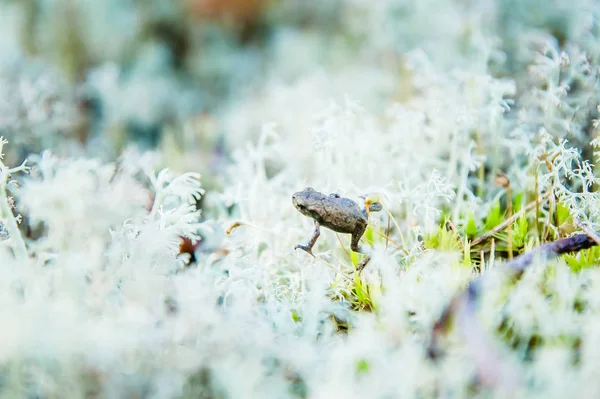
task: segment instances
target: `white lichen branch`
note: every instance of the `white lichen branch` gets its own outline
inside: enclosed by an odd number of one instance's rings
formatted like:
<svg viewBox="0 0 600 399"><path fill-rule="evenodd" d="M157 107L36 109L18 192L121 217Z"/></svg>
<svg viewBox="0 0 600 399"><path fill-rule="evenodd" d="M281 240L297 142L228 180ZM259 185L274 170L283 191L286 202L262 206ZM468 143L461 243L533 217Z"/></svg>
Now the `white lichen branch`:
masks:
<svg viewBox="0 0 600 399"><path fill-rule="evenodd" d="M8 190L12 174L17 172L28 173L30 169L27 165L27 160L23 161L18 167L10 168L5 165L2 160L4 156L3 146L9 142L3 137L0 137L0 220L9 234L9 244L12 247L14 255L17 260L25 260L28 256L27 248L22 236L18 227L18 221L13 212L9 195Z"/></svg>

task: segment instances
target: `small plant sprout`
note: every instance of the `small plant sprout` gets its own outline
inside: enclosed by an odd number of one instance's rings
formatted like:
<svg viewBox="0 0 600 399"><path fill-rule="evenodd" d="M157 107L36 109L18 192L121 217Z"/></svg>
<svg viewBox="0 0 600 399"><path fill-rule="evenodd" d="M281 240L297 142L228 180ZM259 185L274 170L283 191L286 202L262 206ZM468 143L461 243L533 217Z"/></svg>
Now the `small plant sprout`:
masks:
<svg viewBox="0 0 600 399"><path fill-rule="evenodd" d="M4 137L0 137L0 221L9 235L9 245L12 249L16 260L25 260L28 256L27 248L19 230L18 225L21 219L20 215L16 216L13 214L14 202L12 198L8 193L12 187L16 187L16 181L11 180L12 174L17 172L28 173L30 169L27 165L27 160L24 160L20 166L11 168L5 165L3 161L4 157L3 146L9 142Z"/></svg>

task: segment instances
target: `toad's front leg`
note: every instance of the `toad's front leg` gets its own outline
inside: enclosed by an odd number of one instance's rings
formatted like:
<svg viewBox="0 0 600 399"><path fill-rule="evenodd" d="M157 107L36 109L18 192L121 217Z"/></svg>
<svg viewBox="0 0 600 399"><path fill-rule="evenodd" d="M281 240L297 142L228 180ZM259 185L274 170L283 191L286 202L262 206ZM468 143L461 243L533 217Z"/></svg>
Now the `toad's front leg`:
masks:
<svg viewBox="0 0 600 399"><path fill-rule="evenodd" d="M315 225L315 229L313 235L310 240L306 245L299 244L293 249L297 249L299 248L305 251L314 257L313 253L312 252L312 248L315 244L317 240L320 235L320 225L316 220L314 221Z"/></svg>

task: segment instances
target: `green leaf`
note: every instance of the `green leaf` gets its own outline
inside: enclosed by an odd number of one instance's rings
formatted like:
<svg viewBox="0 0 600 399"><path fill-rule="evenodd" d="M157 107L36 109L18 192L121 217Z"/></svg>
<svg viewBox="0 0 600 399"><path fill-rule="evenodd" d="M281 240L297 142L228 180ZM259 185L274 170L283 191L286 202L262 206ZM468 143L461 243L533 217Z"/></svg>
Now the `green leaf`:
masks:
<svg viewBox="0 0 600 399"><path fill-rule="evenodd" d="M571 216L569 208L565 204L561 203L556 204L555 214L556 222L558 226L560 226L564 224L564 223L571 222Z"/></svg>
<svg viewBox="0 0 600 399"><path fill-rule="evenodd" d="M515 213L519 211L522 208L525 196L524 197L524 193L519 193L515 195L513 201L513 212Z"/></svg>
<svg viewBox="0 0 600 399"><path fill-rule="evenodd" d="M500 203L497 199L492 206L486 218L485 226L488 231L499 225L503 220Z"/></svg>
<svg viewBox="0 0 600 399"><path fill-rule="evenodd" d="M465 227L465 232L468 238L470 239L474 238L477 234L478 229L477 228L477 224L474 216L472 212L469 212L467 223Z"/></svg>
<svg viewBox="0 0 600 399"><path fill-rule="evenodd" d="M567 254L563 256L566 262L569 266L574 272L578 272L582 270L587 268L596 267L600 265L600 247L594 247L571 254Z"/></svg>
<svg viewBox="0 0 600 399"><path fill-rule="evenodd" d="M367 360L365 359L359 359L356 363L356 369L357 373L362 374L368 372L369 368L369 364Z"/></svg>
<svg viewBox="0 0 600 399"><path fill-rule="evenodd" d="M458 242L458 237L451 231L446 230L445 228L439 227L436 232L431 233L425 236L424 241L425 246L430 249L434 249L445 252L454 252L460 250L460 246Z"/></svg>
<svg viewBox="0 0 600 399"><path fill-rule="evenodd" d="M373 230L369 224L363 236L364 239L366 243L370 246L372 246L375 241L375 238L376 236Z"/></svg>
<svg viewBox="0 0 600 399"><path fill-rule="evenodd" d="M471 267L471 262L472 262L471 258L471 254L470 252L471 248L470 246L470 242L466 242L468 243L465 243L463 254L463 265L467 267Z"/></svg>
<svg viewBox="0 0 600 399"><path fill-rule="evenodd" d="M523 215L515 221L512 226L512 231L513 249L522 248L524 245L527 237L528 231L528 223L527 216Z"/></svg>
<svg viewBox="0 0 600 399"><path fill-rule="evenodd" d="M302 320L298 313L296 309L291 309L291 315L293 320L297 323L302 321Z"/></svg>

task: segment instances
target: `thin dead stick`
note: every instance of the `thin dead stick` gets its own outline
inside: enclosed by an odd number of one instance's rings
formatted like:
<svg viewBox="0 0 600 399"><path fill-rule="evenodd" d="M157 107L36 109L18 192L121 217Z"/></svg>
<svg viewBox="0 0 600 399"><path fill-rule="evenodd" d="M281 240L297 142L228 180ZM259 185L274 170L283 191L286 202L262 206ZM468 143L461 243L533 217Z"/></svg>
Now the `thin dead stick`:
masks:
<svg viewBox="0 0 600 399"><path fill-rule="evenodd" d="M391 219L389 215L388 216L388 221L387 228L385 236L386 236L386 247L385 247L387 250L390 240L389 236L391 227Z"/></svg>
<svg viewBox="0 0 600 399"><path fill-rule="evenodd" d="M336 233L336 236L339 242L342 247L342 248L350 261L352 264L352 259L350 254L344 245L338 233Z"/></svg>
<svg viewBox="0 0 600 399"><path fill-rule="evenodd" d="M397 246L397 247L407 255L410 253L399 244L395 241L391 239L388 235L384 235L384 234L379 232L375 230L373 230L374 233L384 238L386 238L386 249L387 247L387 243L390 242Z"/></svg>
<svg viewBox="0 0 600 399"><path fill-rule="evenodd" d="M495 181L495 184L502 186L506 191L507 212L509 217L513 217L512 197L512 193L511 184L510 180L507 175L500 171L498 171ZM507 225L507 232L508 258L513 260L512 237L512 225Z"/></svg>
<svg viewBox="0 0 600 399"><path fill-rule="evenodd" d="M593 238L586 234L578 234L541 245L528 252L521 255L508 262L503 263L503 267L508 268L514 271L519 278L525 269L536 259L547 259L561 255L566 253L575 252L598 245L598 243Z"/></svg>
<svg viewBox="0 0 600 399"><path fill-rule="evenodd" d="M518 219L531 210L538 207L538 200L531 202L519 211L486 233L470 242L471 248L485 241L504 229L513 223ZM548 192L542 196L543 200L550 196L551 192Z"/></svg>
<svg viewBox="0 0 600 399"><path fill-rule="evenodd" d="M488 268L490 268L490 269L494 266L495 256L495 241L493 237L492 238L491 243L490 258L488 261Z"/></svg>

